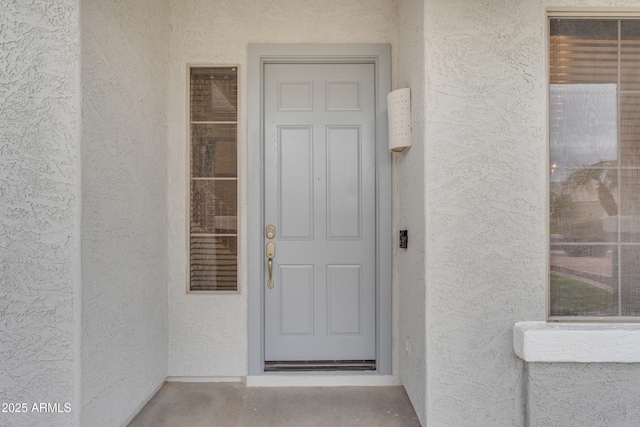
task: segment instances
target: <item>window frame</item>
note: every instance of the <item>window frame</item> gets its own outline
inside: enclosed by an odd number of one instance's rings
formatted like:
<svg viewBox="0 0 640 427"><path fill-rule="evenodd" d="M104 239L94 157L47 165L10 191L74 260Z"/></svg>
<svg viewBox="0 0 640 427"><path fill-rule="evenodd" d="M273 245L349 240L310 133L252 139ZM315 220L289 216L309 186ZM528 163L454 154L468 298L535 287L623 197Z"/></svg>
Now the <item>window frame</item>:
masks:
<svg viewBox="0 0 640 427"><path fill-rule="evenodd" d="M185 188L185 251L186 255L185 284L185 294L190 295L242 295L241 281L242 275L240 267L241 263L241 236L242 232L241 221L241 189L240 128L240 121L242 104L241 89L241 68L239 63L186 63L185 68L185 152L186 183ZM193 146L192 139L191 100L191 70L198 68L235 68L237 89L236 98L236 116L235 120L236 134L236 232L236 290L221 289L197 290L191 290L191 226L192 204L191 196L192 174L192 150Z"/></svg>
<svg viewBox="0 0 640 427"><path fill-rule="evenodd" d="M573 315L551 315L551 265L550 258L551 244L550 233L551 221L550 208L551 182L548 169L550 157L550 112L551 102L550 98L551 76L550 69L551 45L550 40L551 20L559 18L574 19L640 19L640 8L579 8L562 7L558 8L547 8L545 16L545 54L544 58L546 93L545 139L546 145L545 178L546 182L545 211L546 275L545 298L545 315L547 322L566 323L611 323L615 324L626 323L640 323L640 316L595 316Z"/></svg>

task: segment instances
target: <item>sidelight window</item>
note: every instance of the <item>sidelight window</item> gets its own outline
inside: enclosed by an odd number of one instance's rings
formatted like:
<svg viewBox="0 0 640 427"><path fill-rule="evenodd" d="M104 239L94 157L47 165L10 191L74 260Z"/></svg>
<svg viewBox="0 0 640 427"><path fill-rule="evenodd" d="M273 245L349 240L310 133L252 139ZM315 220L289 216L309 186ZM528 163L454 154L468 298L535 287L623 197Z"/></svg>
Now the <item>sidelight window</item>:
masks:
<svg viewBox="0 0 640 427"><path fill-rule="evenodd" d="M190 291L237 291L238 223L237 132L237 67L190 67L190 228L189 232L190 262Z"/></svg>

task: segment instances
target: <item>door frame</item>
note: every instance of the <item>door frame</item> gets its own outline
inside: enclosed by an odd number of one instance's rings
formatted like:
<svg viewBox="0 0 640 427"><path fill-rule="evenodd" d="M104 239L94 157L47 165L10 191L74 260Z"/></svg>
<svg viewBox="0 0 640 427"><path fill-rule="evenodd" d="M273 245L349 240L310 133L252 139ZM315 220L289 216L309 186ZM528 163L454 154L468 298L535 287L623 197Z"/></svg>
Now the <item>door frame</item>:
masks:
<svg viewBox="0 0 640 427"><path fill-rule="evenodd" d="M248 375L262 375L264 364L264 292L266 287L265 268L264 198L263 143L263 99L262 95L264 65L270 63L374 63L375 71L376 193L376 352L377 374L392 375L392 244L391 211L391 155L388 148L387 111L386 95L391 91L391 53L389 44L249 44L248 49L248 209L247 217L248 329Z"/></svg>

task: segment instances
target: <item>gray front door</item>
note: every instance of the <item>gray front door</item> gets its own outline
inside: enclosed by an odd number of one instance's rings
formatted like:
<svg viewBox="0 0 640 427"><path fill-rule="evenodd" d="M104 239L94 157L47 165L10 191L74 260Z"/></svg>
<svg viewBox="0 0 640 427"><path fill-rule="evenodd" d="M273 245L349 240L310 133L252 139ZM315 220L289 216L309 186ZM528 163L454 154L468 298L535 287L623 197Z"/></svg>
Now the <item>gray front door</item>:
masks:
<svg viewBox="0 0 640 427"><path fill-rule="evenodd" d="M275 238L264 240L276 245L272 266L273 288L269 289L265 280L265 361L303 361L370 360L376 359L376 231L375 68L373 64L264 64L264 224L275 226ZM269 277L267 261L265 257L265 276Z"/></svg>

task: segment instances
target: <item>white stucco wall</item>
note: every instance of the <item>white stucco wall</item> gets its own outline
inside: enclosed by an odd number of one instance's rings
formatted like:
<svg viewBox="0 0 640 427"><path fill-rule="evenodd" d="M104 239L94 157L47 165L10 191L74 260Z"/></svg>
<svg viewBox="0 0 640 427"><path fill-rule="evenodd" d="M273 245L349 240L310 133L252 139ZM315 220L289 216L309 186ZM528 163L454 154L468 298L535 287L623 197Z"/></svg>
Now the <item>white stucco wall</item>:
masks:
<svg viewBox="0 0 640 427"><path fill-rule="evenodd" d="M394 210L394 236L398 236L398 230L408 230L409 242L408 249L400 249L394 244L394 309L397 314L397 328L395 335L397 343L398 374L423 425L427 425L426 400L426 375L427 365L426 342L426 264L425 177L425 155L426 143L424 139L425 105L425 66L424 11L423 0L399 0L398 23L397 64L395 72L397 88L411 87L412 127L412 147L403 153L393 154Z"/></svg>
<svg viewBox="0 0 640 427"><path fill-rule="evenodd" d="M168 368L167 219L167 170L166 107L168 80L169 10L168 1L148 0L124 1L84 0L81 5L82 33L82 106L83 118L82 171L82 305L82 426L113 426L125 423L166 379Z"/></svg>
<svg viewBox="0 0 640 427"><path fill-rule="evenodd" d="M79 280L79 242L78 223L79 185L76 177L79 170L78 45L78 9L76 0L38 0L31 2L11 0L3 2L0 19L0 403L28 403L28 413L0 413L0 425L23 426L41 425L54 426L71 426L78 412L79 378L76 361L79 348L75 326ZM31 412L33 403L71 403L71 412L56 414Z"/></svg>
<svg viewBox="0 0 640 427"><path fill-rule="evenodd" d="M476 426L523 426L522 363L512 351L512 329L515 321L523 319L542 319L544 315L545 257L544 237L545 175L545 96L544 40L545 12L541 2L426 0L425 22L428 84L426 129L427 161L427 245L428 281L427 328L428 376L427 391L429 424L437 425Z"/></svg>
<svg viewBox="0 0 640 427"><path fill-rule="evenodd" d="M546 253L545 242L546 132L545 7L550 6L638 6L637 1L497 1L473 2L461 0L425 0L425 27L427 70L426 152L427 234L427 396L429 425L482 426L520 426L524 424L523 362L513 354L511 329L517 320L544 320Z"/></svg>
<svg viewBox="0 0 640 427"><path fill-rule="evenodd" d="M172 2L171 68L169 126L169 158L170 162L169 215L170 284L169 289L170 315L170 376L243 376L247 374L247 330L246 235L242 233L246 228L247 197L246 176L246 136L247 132L246 85L247 45L251 43L390 43L396 35L396 0L358 0L346 2L338 0L282 0L263 2L248 0L220 0L215 2L204 0L177 1ZM238 130L240 172L240 294L219 296L186 294L187 268L187 204L188 192L186 105L186 67L187 63L208 64L240 64L240 102L241 106Z"/></svg>
<svg viewBox="0 0 640 427"><path fill-rule="evenodd" d="M534 427L558 426L569 427L600 427L605 426L628 427L636 427L640 418L640 363L528 363L525 371L527 398L527 425Z"/></svg>

